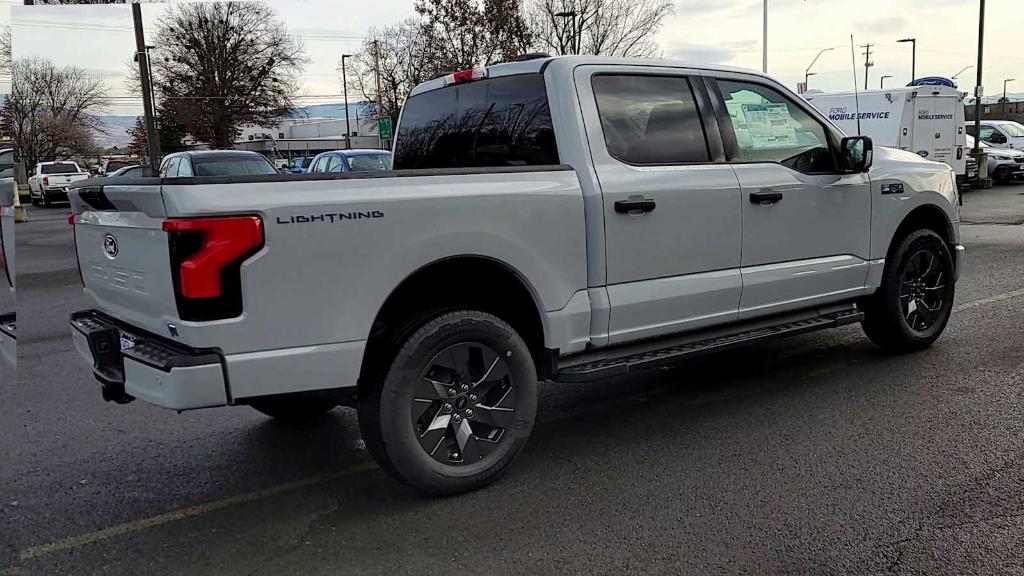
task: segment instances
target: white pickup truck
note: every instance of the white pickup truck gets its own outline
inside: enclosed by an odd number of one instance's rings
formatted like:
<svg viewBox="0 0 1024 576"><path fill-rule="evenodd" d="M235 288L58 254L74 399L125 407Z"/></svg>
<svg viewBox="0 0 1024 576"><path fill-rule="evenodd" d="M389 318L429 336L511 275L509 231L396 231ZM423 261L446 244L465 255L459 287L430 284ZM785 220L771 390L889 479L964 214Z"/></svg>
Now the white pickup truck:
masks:
<svg viewBox="0 0 1024 576"><path fill-rule="evenodd" d="M67 161L37 163L28 181L31 200L34 206L41 204L48 207L54 202L60 202L67 201L67 195L68 189L73 183L90 178L90 174L82 170L75 162Z"/></svg>
<svg viewBox="0 0 1024 576"><path fill-rule="evenodd" d="M749 71L686 65L676 61L577 56L533 59L460 72L417 86L404 106L394 149L394 171L234 177L92 180L70 190L78 258L90 309L72 315L72 335L110 401L138 399L175 410L246 404L277 418L305 419L344 404L357 407L365 444L384 469L426 493L447 494L470 490L496 478L519 454L535 422L538 380L584 383L762 340L857 322L880 346L904 352L924 348L939 337L950 317L961 250L955 176L949 167L896 149L874 150L867 137L847 137L810 105L769 77Z"/></svg>
<svg viewBox="0 0 1024 576"><path fill-rule="evenodd" d="M15 273L15 260L14 229L15 225L14 202L17 191L13 177L0 177L0 291L10 294L0 293L0 358L12 366L16 366L16 317L14 309Z"/></svg>

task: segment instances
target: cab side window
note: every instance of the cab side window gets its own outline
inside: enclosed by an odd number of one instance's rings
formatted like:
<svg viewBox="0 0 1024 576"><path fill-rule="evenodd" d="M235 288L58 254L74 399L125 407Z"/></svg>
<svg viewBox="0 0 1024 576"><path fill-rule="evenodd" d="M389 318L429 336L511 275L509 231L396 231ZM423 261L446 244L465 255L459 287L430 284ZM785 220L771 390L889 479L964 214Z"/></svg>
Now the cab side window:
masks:
<svg viewBox="0 0 1024 576"><path fill-rule="evenodd" d="M177 173L177 177L190 177L194 176L192 167L190 159L183 157L180 162Z"/></svg>
<svg viewBox="0 0 1024 576"><path fill-rule="evenodd" d="M174 157L168 160L161 171L161 177L176 177L177 175L178 168L180 157Z"/></svg>
<svg viewBox="0 0 1024 576"><path fill-rule="evenodd" d="M343 168L341 158L338 154L332 154L329 158L326 169L326 171L331 173L336 172L342 172Z"/></svg>
<svg viewBox="0 0 1024 576"><path fill-rule="evenodd" d="M325 168L327 160L326 156L318 158L308 172L321 173L325 171Z"/></svg>
<svg viewBox="0 0 1024 576"><path fill-rule="evenodd" d="M758 84L718 79L717 83L728 113L727 125L725 129L733 131L739 155L732 160L739 162L767 162L778 163L803 173L826 173L835 171L834 160L830 149L825 127L794 102L774 89Z"/></svg>
<svg viewBox="0 0 1024 576"><path fill-rule="evenodd" d="M709 162L710 158L706 137L689 81L686 77L599 74L593 77L592 84L607 149L611 156L627 164L640 165L658 165Z"/></svg>
<svg viewBox="0 0 1024 576"><path fill-rule="evenodd" d="M987 142L991 140L993 135L996 131L992 126L982 125L980 128L980 139Z"/></svg>

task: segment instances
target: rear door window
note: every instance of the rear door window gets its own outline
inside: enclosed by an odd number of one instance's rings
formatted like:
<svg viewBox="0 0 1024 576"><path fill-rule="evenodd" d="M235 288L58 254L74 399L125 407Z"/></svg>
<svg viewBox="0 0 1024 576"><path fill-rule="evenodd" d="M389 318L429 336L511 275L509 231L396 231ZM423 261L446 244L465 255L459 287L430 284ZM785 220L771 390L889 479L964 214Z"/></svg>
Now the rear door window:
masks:
<svg viewBox="0 0 1024 576"><path fill-rule="evenodd" d="M710 157L703 125L700 119L688 78L671 76L598 75L593 77L592 82L606 145L610 155L623 162L631 164L674 164L708 162Z"/></svg>
<svg viewBox="0 0 1024 576"><path fill-rule="evenodd" d="M178 167L177 174L178 177L190 177L194 176L190 159L185 157L183 157L180 162Z"/></svg>
<svg viewBox="0 0 1024 576"><path fill-rule="evenodd" d="M395 170L438 168L530 166L559 164L559 158L544 79L539 72L480 80L449 86L416 95L408 99L404 107L396 140L393 164Z"/></svg>
<svg viewBox="0 0 1024 576"><path fill-rule="evenodd" d="M342 161L340 156L336 154L333 154L329 157L326 168L326 172L343 172L343 166Z"/></svg>

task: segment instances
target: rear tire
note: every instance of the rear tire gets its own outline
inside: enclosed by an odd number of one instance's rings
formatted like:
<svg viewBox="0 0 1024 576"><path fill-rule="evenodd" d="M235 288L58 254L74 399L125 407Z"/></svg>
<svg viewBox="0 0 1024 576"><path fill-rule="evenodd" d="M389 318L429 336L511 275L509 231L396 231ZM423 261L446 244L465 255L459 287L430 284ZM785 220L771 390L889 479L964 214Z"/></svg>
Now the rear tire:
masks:
<svg viewBox="0 0 1024 576"><path fill-rule="evenodd" d="M300 423L323 416L338 406L339 402L335 399L319 397L270 397L254 399L249 402L252 408L279 421L289 423Z"/></svg>
<svg viewBox="0 0 1024 576"><path fill-rule="evenodd" d="M901 240L886 261L881 287L864 305L865 318L862 323L866 335L878 346L894 352L909 352L927 348L942 334L951 314L955 294L954 267L950 251L944 240L932 230L923 229L911 232Z"/></svg>
<svg viewBox="0 0 1024 576"><path fill-rule="evenodd" d="M498 478L509 467L527 443L535 419L537 400L536 369L528 346L512 327L496 316L475 310L461 310L442 314L430 319L405 339L385 375L368 378L360 395L359 420L364 441L371 454L385 470L418 490L433 495L451 495L477 489Z"/></svg>

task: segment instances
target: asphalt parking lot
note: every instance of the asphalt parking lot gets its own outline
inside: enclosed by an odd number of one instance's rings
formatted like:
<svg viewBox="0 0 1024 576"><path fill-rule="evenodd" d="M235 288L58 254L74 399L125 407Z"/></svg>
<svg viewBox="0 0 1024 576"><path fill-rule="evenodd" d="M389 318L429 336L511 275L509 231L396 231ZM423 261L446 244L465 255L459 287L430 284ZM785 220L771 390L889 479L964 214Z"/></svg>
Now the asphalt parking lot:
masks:
<svg viewBox="0 0 1024 576"><path fill-rule="evenodd" d="M66 208L30 208L30 222L18 225L19 382L0 388L0 575L71 574L536 574L540 573L783 574L1018 574L1024 564L1024 326L1024 184L967 193L961 231L967 250L953 317L944 337L930 350L910 356L889 356L874 349L856 326L779 341L636 377L590 385L544 385L534 437L518 463L504 479L480 492L453 498L428 500L396 483L368 460L353 413L345 408L299 427L280 426L245 406L178 414L137 402L123 407L103 402L90 372L71 346L66 318L83 304Z"/></svg>

